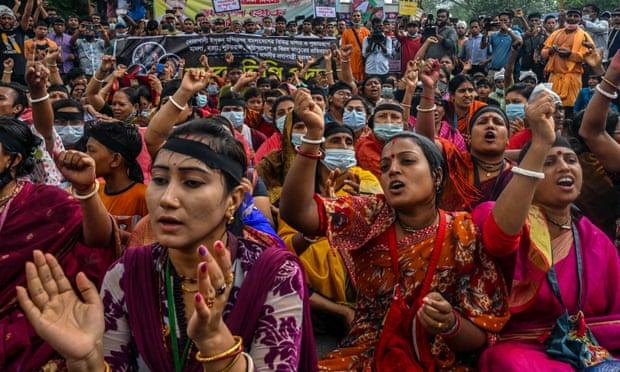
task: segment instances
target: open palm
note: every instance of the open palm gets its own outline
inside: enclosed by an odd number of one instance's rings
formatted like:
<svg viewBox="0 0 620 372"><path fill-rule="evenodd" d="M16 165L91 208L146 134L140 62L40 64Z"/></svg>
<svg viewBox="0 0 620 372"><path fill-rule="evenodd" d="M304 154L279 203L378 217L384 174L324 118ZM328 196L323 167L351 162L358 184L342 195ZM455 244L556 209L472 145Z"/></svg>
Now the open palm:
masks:
<svg viewBox="0 0 620 372"><path fill-rule="evenodd" d="M33 253L34 263L30 262L26 263L26 272L28 291L22 287L17 287L17 297L22 308L38 335L48 343L68 361L84 360L101 347L104 330L104 319L102 302L93 283L89 281L83 273L77 274L77 286L85 301L80 300L72 288L62 269L54 257L50 254L44 255L39 250Z"/></svg>

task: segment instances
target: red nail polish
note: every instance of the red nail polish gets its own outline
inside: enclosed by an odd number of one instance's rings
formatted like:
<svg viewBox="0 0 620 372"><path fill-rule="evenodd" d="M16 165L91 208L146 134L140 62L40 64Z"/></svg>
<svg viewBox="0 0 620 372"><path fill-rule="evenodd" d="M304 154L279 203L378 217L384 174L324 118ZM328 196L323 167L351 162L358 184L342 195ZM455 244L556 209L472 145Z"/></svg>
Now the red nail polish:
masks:
<svg viewBox="0 0 620 372"><path fill-rule="evenodd" d="M221 251L223 248L223 243L219 240L215 242L214 246L215 250L219 253L221 253Z"/></svg>
<svg viewBox="0 0 620 372"><path fill-rule="evenodd" d="M200 270L204 273L208 272L207 271L207 264L203 262L203 263L200 264Z"/></svg>
<svg viewBox="0 0 620 372"><path fill-rule="evenodd" d="M203 246L201 246L198 251L199 251L199 255L202 257L203 257L207 256L208 252L208 250Z"/></svg>
<svg viewBox="0 0 620 372"><path fill-rule="evenodd" d="M195 301L197 302L201 302L202 300L202 295L200 293L196 293L195 297Z"/></svg>

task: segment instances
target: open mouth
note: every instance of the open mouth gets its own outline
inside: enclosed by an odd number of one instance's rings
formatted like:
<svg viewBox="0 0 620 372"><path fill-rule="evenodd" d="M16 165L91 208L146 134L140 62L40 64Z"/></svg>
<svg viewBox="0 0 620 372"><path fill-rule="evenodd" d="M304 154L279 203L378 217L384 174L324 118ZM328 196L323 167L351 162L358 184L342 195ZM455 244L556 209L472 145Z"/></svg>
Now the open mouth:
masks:
<svg viewBox="0 0 620 372"><path fill-rule="evenodd" d="M496 139L496 135L494 131L487 131L486 133L485 131L484 139L490 141L494 141Z"/></svg>
<svg viewBox="0 0 620 372"><path fill-rule="evenodd" d="M575 182L573 178L569 176L563 176L557 180L556 184L564 188L572 188L573 185L574 187Z"/></svg>
<svg viewBox="0 0 620 372"><path fill-rule="evenodd" d="M392 191L398 191L404 188L405 186L406 185L402 182L397 180L390 182L389 186L389 190Z"/></svg>

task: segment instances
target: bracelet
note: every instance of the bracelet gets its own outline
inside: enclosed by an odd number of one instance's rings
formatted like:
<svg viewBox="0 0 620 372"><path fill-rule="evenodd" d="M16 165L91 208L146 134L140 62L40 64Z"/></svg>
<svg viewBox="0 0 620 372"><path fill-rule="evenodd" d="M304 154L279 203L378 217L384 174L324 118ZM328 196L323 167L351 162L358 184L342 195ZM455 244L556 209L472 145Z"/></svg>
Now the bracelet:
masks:
<svg viewBox="0 0 620 372"><path fill-rule="evenodd" d="M605 97L611 100L614 100L618 98L618 94L617 91L612 93L610 93L604 90L600 87L600 84L597 84L596 87L596 91Z"/></svg>
<svg viewBox="0 0 620 372"><path fill-rule="evenodd" d="M541 180L545 178L545 174L542 172L532 171L514 166L510 169L512 173L532 178L539 179Z"/></svg>
<svg viewBox="0 0 620 372"><path fill-rule="evenodd" d="M2 72L5 74L12 74L13 72L13 70L7 70Z"/></svg>
<svg viewBox="0 0 620 372"><path fill-rule="evenodd" d="M47 94L43 96L38 98L31 98L31 102L32 104L36 103L40 103L45 101L49 99L50 98L49 94Z"/></svg>
<svg viewBox="0 0 620 372"><path fill-rule="evenodd" d="M303 135L302 135L300 139L302 143L310 144L315 145L320 145L324 143L325 142L325 138L323 136L321 139L315 140L309 139Z"/></svg>
<svg viewBox="0 0 620 372"><path fill-rule="evenodd" d="M426 99L430 101L434 101L434 97L430 96L426 96L422 95L421 97L422 99Z"/></svg>
<svg viewBox="0 0 620 372"><path fill-rule="evenodd" d="M300 146L296 146L295 149L297 154L310 159L315 160L320 160L323 156L323 152L319 150L318 153L313 153L305 152L299 148L301 147Z"/></svg>
<svg viewBox="0 0 620 372"><path fill-rule="evenodd" d="M172 96L169 96L169 102L170 102L180 111L184 111L187 107L187 105L183 106L182 106L174 100Z"/></svg>
<svg viewBox="0 0 620 372"><path fill-rule="evenodd" d="M247 371L254 371L254 363L252 358L251 355L245 352L242 352L242 355L245 357L247 365Z"/></svg>
<svg viewBox="0 0 620 372"><path fill-rule="evenodd" d="M97 179L95 179L95 185L94 190L89 193L85 195L77 194L74 188L72 186L71 189L71 193L74 198L80 200L86 200L91 198L98 193L99 189L99 183Z"/></svg>
<svg viewBox="0 0 620 372"><path fill-rule="evenodd" d="M449 329L441 333L442 338L447 339L449 339L455 337L459 332L461 328L461 323L459 314L454 310L453 309L453 313L455 317L455 322L453 326Z"/></svg>
<svg viewBox="0 0 620 372"><path fill-rule="evenodd" d="M347 63L351 61L348 59L344 60L346 59L342 59L341 62L342 63Z"/></svg>
<svg viewBox="0 0 620 372"><path fill-rule="evenodd" d="M423 112L421 113L428 112L432 112L436 110L437 108L436 104L433 104L433 106L429 108L422 108L419 104L416 108L418 112Z"/></svg>
<svg viewBox="0 0 620 372"><path fill-rule="evenodd" d="M311 238L313 237L307 237L306 235L302 234L301 234L303 239L307 242L307 243L312 244L316 243L320 238L321 237L317 237Z"/></svg>
<svg viewBox="0 0 620 372"><path fill-rule="evenodd" d="M111 372L111 368L107 362L106 361L102 362L104 363L104 372Z"/></svg>
<svg viewBox="0 0 620 372"><path fill-rule="evenodd" d="M410 104L406 104L402 103L399 105L409 108L411 108L411 105Z"/></svg>
<svg viewBox="0 0 620 372"><path fill-rule="evenodd" d="M200 351L197 351L195 357L196 360L201 363L208 363L225 359L230 358L239 354L243 351L243 338L240 336L232 336L236 343L232 347L225 351L219 354L210 357L206 357L201 355Z"/></svg>
<svg viewBox="0 0 620 372"><path fill-rule="evenodd" d="M226 372L230 371L240 358L241 358L242 354L240 351L235 357L228 365L221 370L221 372Z"/></svg>
<svg viewBox="0 0 620 372"><path fill-rule="evenodd" d="M620 87L612 82L610 80L603 76L602 79L602 81L606 83L612 87L616 90L620 90Z"/></svg>
<svg viewBox="0 0 620 372"><path fill-rule="evenodd" d="M333 73L333 70L325 70L325 73Z"/></svg>
<svg viewBox="0 0 620 372"><path fill-rule="evenodd" d="M93 81L94 80L97 82L102 84L105 83L105 78L103 79L99 79L95 76L97 75L93 75L92 79L93 77Z"/></svg>
<svg viewBox="0 0 620 372"><path fill-rule="evenodd" d="M342 70L343 69L338 69L337 67L336 72L341 72Z"/></svg>

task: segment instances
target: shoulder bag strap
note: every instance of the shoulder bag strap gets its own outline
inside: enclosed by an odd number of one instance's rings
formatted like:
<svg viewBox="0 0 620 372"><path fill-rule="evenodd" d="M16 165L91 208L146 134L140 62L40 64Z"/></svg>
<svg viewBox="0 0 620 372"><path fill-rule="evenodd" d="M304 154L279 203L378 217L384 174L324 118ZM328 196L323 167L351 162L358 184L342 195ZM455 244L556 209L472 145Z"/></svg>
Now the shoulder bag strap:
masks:
<svg viewBox="0 0 620 372"><path fill-rule="evenodd" d="M581 247L580 236L576 226L573 222L572 227L572 231L575 249L576 260L578 277L578 310L581 311L582 283L582 270L583 272L582 264ZM555 270L555 263L551 268L547 274L547 278L549 282L553 292L555 296L566 311L567 308L564 302L560 291L559 284Z"/></svg>

